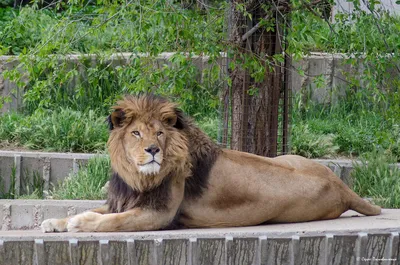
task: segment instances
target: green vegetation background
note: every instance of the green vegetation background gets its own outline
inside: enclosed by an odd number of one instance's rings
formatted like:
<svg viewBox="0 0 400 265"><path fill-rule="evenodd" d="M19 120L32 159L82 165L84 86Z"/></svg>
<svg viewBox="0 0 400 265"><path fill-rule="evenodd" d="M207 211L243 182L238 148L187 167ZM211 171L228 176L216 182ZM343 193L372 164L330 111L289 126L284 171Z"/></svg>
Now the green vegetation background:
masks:
<svg viewBox="0 0 400 265"><path fill-rule="evenodd" d="M187 5L172 1L100 1L95 5L85 1L69 1L50 8L44 8L35 4L16 9L10 8L0 8L0 55L17 55L19 60L18 68L3 72L3 77L10 79L25 90L24 108L21 112L5 114L0 117L0 140L4 146L10 143L32 149L74 152L104 152L107 138L107 130L104 121L112 105L121 95L149 91L167 96L180 103L182 107L213 139L218 140L220 96L221 89L231 80L221 77L223 71L217 62L223 52L230 56L232 48L226 40L227 27L226 18L227 5L225 1L210 1L211 5L204 9L198 9L195 4ZM347 63L356 68L362 63L365 67L356 76L349 73L345 76L348 82L345 95L335 104L318 105L303 96L293 97L291 147L292 153L310 157L347 157L381 161L380 166L400 160L400 122L399 63L400 19L373 6L367 11L360 10L355 0L355 11L351 14L338 14L333 22L327 23L323 18L323 8L315 8L313 14L304 7L304 1L292 0L291 27L288 31L289 52L297 60L313 51L338 52L348 55ZM135 54L124 67L114 65L109 59L111 54L126 52ZM256 77L264 71L252 56L240 63ZM192 58L196 55L208 56L209 67L200 71L194 64ZM398 185L399 172L388 170L381 179L390 179L390 185ZM67 58L67 54L91 54L97 57L95 64L90 57L83 57L73 63ZM155 59L162 52L179 52L160 63ZM362 187L372 187L366 190L358 190L366 196L372 195L375 188L364 181ZM354 178L362 181L368 179L367 173L355 170ZM319 88L325 85L324 76L313 78ZM274 30L270 26L273 21L265 21L264 26L266 30ZM0 99L0 106L11 99L7 96ZM276 63L280 58L272 58L270 63ZM390 201L390 205L395 206L397 202ZM377 166L369 171L376 172Z"/></svg>

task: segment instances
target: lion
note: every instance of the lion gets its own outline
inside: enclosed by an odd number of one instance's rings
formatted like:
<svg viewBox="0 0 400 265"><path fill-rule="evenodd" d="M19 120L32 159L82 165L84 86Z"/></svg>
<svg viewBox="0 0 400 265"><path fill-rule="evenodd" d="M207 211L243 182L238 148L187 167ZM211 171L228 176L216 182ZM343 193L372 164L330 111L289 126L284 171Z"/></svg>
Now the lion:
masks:
<svg viewBox="0 0 400 265"><path fill-rule="evenodd" d="M273 158L263 157L248 153L221 148L202 131L173 103L163 98L147 94L138 96L127 96L118 102L109 118L110 128L108 147L113 173L110 181L107 201L103 207L62 219L47 219L41 225L43 232L94 232L139 231L182 228L198 228L252 226L261 224L302 222L337 218L346 211L351 209L368 216L380 214L381 208L364 200L349 188L327 167L311 160L295 155L284 155Z"/></svg>

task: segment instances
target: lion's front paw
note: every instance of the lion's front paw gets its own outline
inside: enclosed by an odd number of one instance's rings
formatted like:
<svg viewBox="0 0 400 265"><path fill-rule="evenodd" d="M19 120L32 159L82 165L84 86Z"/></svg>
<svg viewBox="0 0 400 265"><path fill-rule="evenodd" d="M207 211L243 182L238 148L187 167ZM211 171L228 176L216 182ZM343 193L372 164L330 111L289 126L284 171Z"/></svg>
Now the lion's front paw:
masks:
<svg viewBox="0 0 400 265"><path fill-rule="evenodd" d="M48 220L44 220L41 225L41 230L46 233L47 232L67 232L66 221L65 219L46 219Z"/></svg>
<svg viewBox="0 0 400 265"><path fill-rule="evenodd" d="M93 212L84 212L84 213L76 215L68 220L67 229L70 232L93 232L97 231L97 229L100 223L102 216L101 214Z"/></svg>

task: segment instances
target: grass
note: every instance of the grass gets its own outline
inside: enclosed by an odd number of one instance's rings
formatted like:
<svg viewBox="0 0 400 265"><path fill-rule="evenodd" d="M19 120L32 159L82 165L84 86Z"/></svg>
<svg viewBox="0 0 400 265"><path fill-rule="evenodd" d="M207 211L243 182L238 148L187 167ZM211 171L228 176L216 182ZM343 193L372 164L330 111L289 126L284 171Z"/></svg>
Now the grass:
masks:
<svg viewBox="0 0 400 265"><path fill-rule="evenodd" d="M97 200L106 198L106 194L101 190L109 179L111 167L109 158L104 156L95 156L89 160L87 165L76 173L69 176L57 187L55 189L51 194L54 199L62 199L85 200Z"/></svg>
<svg viewBox="0 0 400 265"><path fill-rule="evenodd" d="M14 113L8 113L0 116L0 141L35 150L41 150L63 152L82 152L86 153L95 152L104 152L106 148L106 144L108 137L108 130L105 117L92 110L85 112L75 111L68 108L61 108L58 110L47 110L37 111L31 115L25 115ZM217 139L218 125L218 119L214 118L201 118L197 124L211 137L215 140Z"/></svg>
<svg viewBox="0 0 400 265"><path fill-rule="evenodd" d="M376 148L384 150L386 154L393 156L398 161L400 161L400 154L399 150L400 146L400 113L391 109L386 110L371 106L363 106L358 100L351 99L346 99L334 106L313 105L303 106L295 105L293 112L292 141L292 147L293 153L303 155L310 158L324 156L333 157L337 156L352 157L356 157L374 151Z"/></svg>
<svg viewBox="0 0 400 265"><path fill-rule="evenodd" d="M108 135L107 127L104 116L99 116L95 111L81 112L65 108L54 111L37 111L29 116L13 113L0 116L0 140L14 143L21 146L31 149L40 149L49 151L70 152L95 152L104 151Z"/></svg>
<svg viewBox="0 0 400 265"><path fill-rule="evenodd" d="M21 186L20 192L23 195L17 195L15 187L16 185L16 168L14 165L11 169L11 176L5 176L0 173L0 199L43 199L44 195L44 180L37 171L30 172L26 170L23 175ZM8 190L6 190L5 183L5 178L9 178L9 185Z"/></svg>
<svg viewBox="0 0 400 265"><path fill-rule="evenodd" d="M320 134L316 132L311 131L308 125L302 122L292 126L292 137L291 141L292 145L291 153L303 156L308 158L312 158L331 157L337 155L339 147L333 143L334 138L333 134Z"/></svg>
<svg viewBox="0 0 400 265"><path fill-rule="evenodd" d="M375 203L385 208L400 208L400 187L399 183L400 175L400 168L392 165L397 160L392 156L388 156L383 152L374 150L373 152L363 155L360 159L360 163L353 163L354 169L352 172L353 181L353 188L360 196L372 198Z"/></svg>
<svg viewBox="0 0 400 265"><path fill-rule="evenodd" d="M199 127L201 129L210 137L215 141L217 141L218 136L219 124L219 119L217 118L210 117L206 117L201 119L197 122L197 124Z"/></svg>
<svg viewBox="0 0 400 265"><path fill-rule="evenodd" d="M15 182L16 172L16 168L15 166L11 168L11 174L9 177L10 182L9 184L8 191L6 191L5 183L5 179L7 176L2 175L0 171L0 199L13 199L16 197L15 192Z"/></svg>

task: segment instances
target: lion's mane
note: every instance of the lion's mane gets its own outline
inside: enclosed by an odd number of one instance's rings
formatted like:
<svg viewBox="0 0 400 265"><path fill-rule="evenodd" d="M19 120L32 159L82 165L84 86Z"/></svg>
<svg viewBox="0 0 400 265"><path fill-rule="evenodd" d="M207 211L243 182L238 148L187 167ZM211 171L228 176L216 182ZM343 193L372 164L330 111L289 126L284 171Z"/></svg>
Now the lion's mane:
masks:
<svg viewBox="0 0 400 265"><path fill-rule="evenodd" d="M185 183L185 198L195 198L201 195L203 190L207 187L208 174L220 151L219 147L206 135L174 104L161 97L147 94L139 96L128 96L118 102L109 118L110 126L110 135L108 143L108 147L113 171L113 175L110 183L109 194L107 203L111 212L121 212L136 207L150 207L154 209L162 209L165 205L168 198L169 183L177 178L184 179ZM126 158L122 141L125 128L135 119L139 119L145 122L154 119L161 121L169 132L164 157L159 174L151 176L140 174L135 167Z"/></svg>

